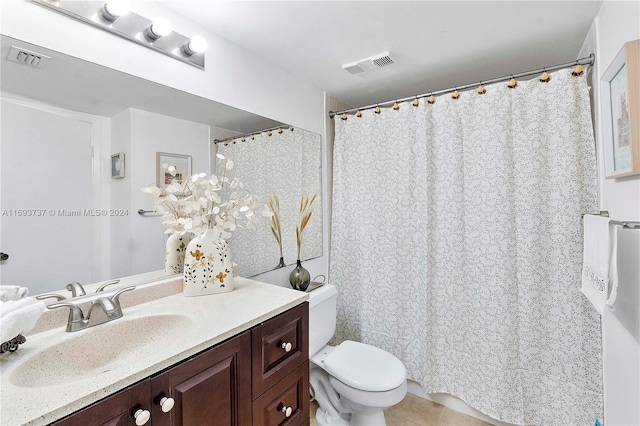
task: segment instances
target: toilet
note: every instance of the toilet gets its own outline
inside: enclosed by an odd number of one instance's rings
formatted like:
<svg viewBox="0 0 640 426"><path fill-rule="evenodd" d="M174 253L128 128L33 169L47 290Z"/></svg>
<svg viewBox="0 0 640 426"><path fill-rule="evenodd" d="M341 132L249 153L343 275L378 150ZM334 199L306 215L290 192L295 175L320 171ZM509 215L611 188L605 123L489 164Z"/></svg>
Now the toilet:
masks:
<svg viewBox="0 0 640 426"><path fill-rule="evenodd" d="M386 425L383 410L399 402L405 397L407 390L406 369L403 363L393 355L377 347L353 341L346 341L334 347L327 345L335 332L337 291L334 285L325 284L309 293L309 338L310 378L311 391L319 405L316 415L316 423L320 426L336 425L341 426L348 425L369 426Z"/></svg>

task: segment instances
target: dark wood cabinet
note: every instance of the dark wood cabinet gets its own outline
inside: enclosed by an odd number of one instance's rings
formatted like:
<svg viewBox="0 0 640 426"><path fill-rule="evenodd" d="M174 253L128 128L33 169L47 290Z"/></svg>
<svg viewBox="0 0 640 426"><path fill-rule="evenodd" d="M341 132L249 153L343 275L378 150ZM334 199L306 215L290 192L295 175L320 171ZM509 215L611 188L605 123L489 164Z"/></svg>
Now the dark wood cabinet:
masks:
<svg viewBox="0 0 640 426"><path fill-rule="evenodd" d="M154 426L200 426L223 425L238 426L251 424L251 401L250 397L251 377L250 332L248 331L184 362L151 379L151 394L153 401L151 412ZM163 397L174 398L174 407L165 414L160 404Z"/></svg>
<svg viewBox="0 0 640 426"><path fill-rule="evenodd" d="M252 329L252 381L253 409L253 425L259 426L284 425L288 426L309 424L309 376L308 353L309 343L308 326L309 316L308 303L304 303L257 326Z"/></svg>
<svg viewBox="0 0 640 426"><path fill-rule="evenodd" d="M303 303L232 338L136 384L114 394L55 423L56 426L136 426L136 413L143 418L148 415L149 420L145 425L162 426L240 426L251 425L262 426L271 425L294 426L309 424L308 312L308 303Z"/></svg>

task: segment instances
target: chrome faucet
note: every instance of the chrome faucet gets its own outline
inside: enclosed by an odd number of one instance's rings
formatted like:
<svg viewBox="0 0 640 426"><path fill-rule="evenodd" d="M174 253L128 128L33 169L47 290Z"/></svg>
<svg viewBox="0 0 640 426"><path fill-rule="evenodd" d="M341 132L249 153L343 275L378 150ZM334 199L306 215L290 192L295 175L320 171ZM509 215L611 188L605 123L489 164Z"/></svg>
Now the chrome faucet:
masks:
<svg viewBox="0 0 640 426"><path fill-rule="evenodd" d="M118 290L112 294L103 292L85 297L56 302L47 306L50 309L54 309L66 307L70 309L66 331L69 332L74 332L120 318L123 316L119 298L122 293L134 290L136 286L130 286ZM91 307L86 317L85 317L79 304L86 301L92 302Z"/></svg>

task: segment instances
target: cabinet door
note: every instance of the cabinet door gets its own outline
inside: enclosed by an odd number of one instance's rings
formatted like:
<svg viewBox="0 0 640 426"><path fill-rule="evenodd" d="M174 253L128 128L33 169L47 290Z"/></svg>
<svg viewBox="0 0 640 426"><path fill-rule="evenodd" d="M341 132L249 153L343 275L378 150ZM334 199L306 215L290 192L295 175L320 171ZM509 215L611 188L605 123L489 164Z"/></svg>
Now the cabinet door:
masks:
<svg viewBox="0 0 640 426"><path fill-rule="evenodd" d="M253 421L255 426L289 426L308 425L310 420L309 385L309 365L307 360L281 381L271 388L256 400L253 405Z"/></svg>
<svg viewBox="0 0 640 426"><path fill-rule="evenodd" d="M154 426L196 426L251 425L251 420L251 353L250 332L245 332L174 367L151 379L152 417ZM163 412L159 402L166 396L174 399L174 406L169 412Z"/></svg>
<svg viewBox="0 0 640 426"><path fill-rule="evenodd" d="M54 426L135 426L135 421L133 414L139 409L150 410L150 387L149 380L145 379L144 381L125 389L55 423Z"/></svg>
<svg viewBox="0 0 640 426"><path fill-rule="evenodd" d="M254 400L271 387L281 380L308 358L309 341L308 330L308 322L309 314L308 303L303 303L259 325L252 330L252 354L253 360L252 369L252 391Z"/></svg>

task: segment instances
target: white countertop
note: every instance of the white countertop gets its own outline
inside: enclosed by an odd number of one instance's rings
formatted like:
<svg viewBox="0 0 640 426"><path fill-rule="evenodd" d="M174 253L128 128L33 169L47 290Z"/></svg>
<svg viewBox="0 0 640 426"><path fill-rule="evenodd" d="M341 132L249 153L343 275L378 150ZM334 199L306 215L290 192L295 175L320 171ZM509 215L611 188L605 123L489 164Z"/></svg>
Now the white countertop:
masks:
<svg viewBox="0 0 640 426"><path fill-rule="evenodd" d="M64 326L27 336L27 341L16 352L0 356L0 425L45 425L76 411L254 326L307 300L307 293L237 277L235 281L235 291L198 297L185 297L180 293L128 307L126 303L128 293L122 294L124 318L73 333L65 333ZM100 347L100 355L91 357L81 351L74 351L70 356L68 348L83 347ZM41 357L44 350L53 357ZM61 347L60 354L50 346ZM112 338L108 343L104 336Z"/></svg>

